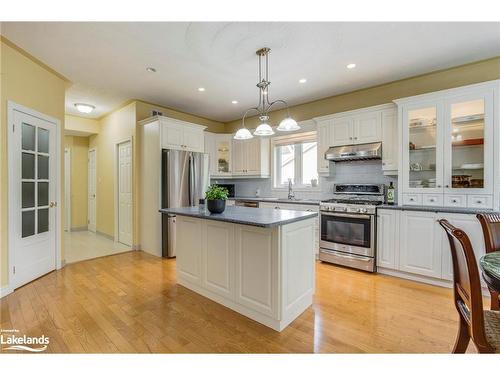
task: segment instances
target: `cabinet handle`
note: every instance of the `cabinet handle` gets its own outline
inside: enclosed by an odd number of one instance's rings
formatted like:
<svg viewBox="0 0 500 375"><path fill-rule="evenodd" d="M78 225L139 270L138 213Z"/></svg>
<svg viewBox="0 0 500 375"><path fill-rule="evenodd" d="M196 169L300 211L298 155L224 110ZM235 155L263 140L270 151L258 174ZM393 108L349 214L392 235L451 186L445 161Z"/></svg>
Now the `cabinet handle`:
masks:
<svg viewBox="0 0 500 375"><path fill-rule="evenodd" d="M445 185L446 188L449 188L449 185Z"/></svg>
<svg viewBox="0 0 500 375"><path fill-rule="evenodd" d="M455 203L457 202L457 199L452 199L452 202Z"/></svg>
<svg viewBox="0 0 500 375"><path fill-rule="evenodd" d="M476 201L477 204L481 204L484 203L480 200Z"/></svg>
<svg viewBox="0 0 500 375"><path fill-rule="evenodd" d="M350 137L350 140L354 139L352 138L354 137Z"/></svg>
<svg viewBox="0 0 500 375"><path fill-rule="evenodd" d="M384 162L381 164L384 166L387 164Z"/></svg>
<svg viewBox="0 0 500 375"><path fill-rule="evenodd" d="M433 202L436 200L433 198L431 198L430 201Z"/></svg>
<svg viewBox="0 0 500 375"><path fill-rule="evenodd" d="M359 139L357 138L359 137L354 137L355 140Z"/></svg>
<svg viewBox="0 0 500 375"><path fill-rule="evenodd" d="M441 188L441 185L437 185L438 188Z"/></svg>
<svg viewBox="0 0 500 375"><path fill-rule="evenodd" d="M414 201L414 198L410 198L410 201Z"/></svg>

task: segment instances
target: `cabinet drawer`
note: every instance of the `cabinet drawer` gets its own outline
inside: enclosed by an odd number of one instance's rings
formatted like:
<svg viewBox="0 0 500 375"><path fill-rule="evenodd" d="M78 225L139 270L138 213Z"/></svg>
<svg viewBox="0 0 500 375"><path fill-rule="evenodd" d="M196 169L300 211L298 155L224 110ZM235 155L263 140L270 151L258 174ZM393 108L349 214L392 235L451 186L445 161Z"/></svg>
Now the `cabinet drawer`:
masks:
<svg viewBox="0 0 500 375"><path fill-rule="evenodd" d="M476 208L485 208L489 209L493 208L493 200L491 196L485 195L469 195L467 198L467 207Z"/></svg>
<svg viewBox="0 0 500 375"><path fill-rule="evenodd" d="M458 207L466 207L467 205L467 200L465 195L458 195L452 194L454 195L449 194L451 195L445 195L444 200L444 204L445 206Z"/></svg>
<svg viewBox="0 0 500 375"><path fill-rule="evenodd" d="M404 194L403 197L403 204L406 205L422 205L422 195L420 194Z"/></svg>
<svg viewBox="0 0 500 375"><path fill-rule="evenodd" d="M422 197L422 204L425 206L442 206L443 204L443 195L441 194L423 194Z"/></svg>

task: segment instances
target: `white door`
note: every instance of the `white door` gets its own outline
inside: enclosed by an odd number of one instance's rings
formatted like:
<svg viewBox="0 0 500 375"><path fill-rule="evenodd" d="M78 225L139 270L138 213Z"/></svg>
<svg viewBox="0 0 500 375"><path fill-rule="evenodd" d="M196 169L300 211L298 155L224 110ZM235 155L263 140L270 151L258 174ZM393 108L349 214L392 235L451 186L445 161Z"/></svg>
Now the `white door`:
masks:
<svg viewBox="0 0 500 375"><path fill-rule="evenodd" d="M9 200L12 224L10 228L10 237L12 241L9 261L11 267L12 287L16 288L29 282L55 269L56 265L56 240L57 222L56 211L57 163L56 124L18 111L13 110L13 137L9 143L10 153L10 187Z"/></svg>
<svg viewBox="0 0 500 375"><path fill-rule="evenodd" d="M88 231L96 232L96 149L91 149L88 153Z"/></svg>
<svg viewBox="0 0 500 375"><path fill-rule="evenodd" d="M64 153L64 191L65 213L64 230L68 232L71 230L71 154L69 148L65 148Z"/></svg>
<svg viewBox="0 0 500 375"><path fill-rule="evenodd" d="M118 147L118 214L118 242L131 246L132 244L132 151L131 142L127 141L119 144Z"/></svg>

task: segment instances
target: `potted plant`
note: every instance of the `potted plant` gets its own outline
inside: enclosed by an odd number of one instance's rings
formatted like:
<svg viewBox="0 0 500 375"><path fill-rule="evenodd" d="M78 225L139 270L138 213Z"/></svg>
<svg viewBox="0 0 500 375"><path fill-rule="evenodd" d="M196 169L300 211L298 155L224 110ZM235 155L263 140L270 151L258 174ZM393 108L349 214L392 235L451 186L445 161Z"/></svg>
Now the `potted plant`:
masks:
<svg viewBox="0 0 500 375"><path fill-rule="evenodd" d="M208 189L205 194L205 198L208 210L212 213L222 213L225 209L226 200L228 196L228 191L226 188L215 185L211 185Z"/></svg>

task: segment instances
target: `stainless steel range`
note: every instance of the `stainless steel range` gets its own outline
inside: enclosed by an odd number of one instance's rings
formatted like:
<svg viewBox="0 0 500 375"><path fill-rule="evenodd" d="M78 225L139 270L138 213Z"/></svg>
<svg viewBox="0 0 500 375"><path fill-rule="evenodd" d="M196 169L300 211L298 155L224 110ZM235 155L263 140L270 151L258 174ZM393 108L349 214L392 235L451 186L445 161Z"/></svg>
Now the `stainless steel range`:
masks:
<svg viewBox="0 0 500 375"><path fill-rule="evenodd" d="M383 203L385 195L385 186L372 184L335 184L333 198L320 203L320 245L319 260L359 269L364 271L375 272L376 268L375 258L376 254L376 243L375 239L376 227L376 206Z"/></svg>

